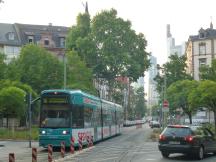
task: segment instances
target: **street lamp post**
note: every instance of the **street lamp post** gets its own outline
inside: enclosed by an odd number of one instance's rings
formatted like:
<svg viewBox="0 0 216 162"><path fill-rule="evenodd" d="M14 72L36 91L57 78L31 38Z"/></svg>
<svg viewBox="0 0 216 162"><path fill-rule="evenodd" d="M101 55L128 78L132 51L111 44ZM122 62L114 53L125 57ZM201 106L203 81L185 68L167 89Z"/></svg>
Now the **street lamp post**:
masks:
<svg viewBox="0 0 216 162"><path fill-rule="evenodd" d="M66 71L66 54L65 52L63 56L64 70L64 89L66 89L66 84L67 78L66 74L67 76Z"/></svg>

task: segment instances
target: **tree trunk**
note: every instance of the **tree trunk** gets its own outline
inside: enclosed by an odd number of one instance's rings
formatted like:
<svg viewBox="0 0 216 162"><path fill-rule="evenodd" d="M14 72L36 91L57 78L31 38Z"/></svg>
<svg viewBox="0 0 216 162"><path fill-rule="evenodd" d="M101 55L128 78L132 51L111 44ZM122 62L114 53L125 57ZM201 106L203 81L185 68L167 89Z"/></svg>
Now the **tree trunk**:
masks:
<svg viewBox="0 0 216 162"><path fill-rule="evenodd" d="M213 111L214 115L214 128L215 130L214 131L216 136L216 110Z"/></svg>
<svg viewBox="0 0 216 162"><path fill-rule="evenodd" d="M190 124L192 124L192 114L191 113L187 113L188 115Z"/></svg>

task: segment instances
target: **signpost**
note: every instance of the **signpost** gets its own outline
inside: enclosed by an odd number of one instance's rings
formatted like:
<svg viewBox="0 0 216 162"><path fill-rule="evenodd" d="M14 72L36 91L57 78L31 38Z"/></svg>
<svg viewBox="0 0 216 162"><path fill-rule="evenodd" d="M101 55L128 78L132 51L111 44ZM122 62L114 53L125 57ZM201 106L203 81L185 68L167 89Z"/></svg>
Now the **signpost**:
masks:
<svg viewBox="0 0 216 162"><path fill-rule="evenodd" d="M163 103L163 112L169 112L169 104L168 100L164 100Z"/></svg>

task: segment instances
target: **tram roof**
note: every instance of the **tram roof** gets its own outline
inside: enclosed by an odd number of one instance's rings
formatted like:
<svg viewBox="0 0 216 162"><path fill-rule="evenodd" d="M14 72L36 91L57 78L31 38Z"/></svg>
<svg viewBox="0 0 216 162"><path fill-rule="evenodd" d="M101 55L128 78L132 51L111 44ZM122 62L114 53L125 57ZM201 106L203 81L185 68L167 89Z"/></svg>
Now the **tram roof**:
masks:
<svg viewBox="0 0 216 162"><path fill-rule="evenodd" d="M53 89L49 90L44 90L41 92L41 96L42 95L46 93L52 93L56 92L71 94L80 94L84 96L86 96L99 101L100 99L99 97L86 93L80 90L64 89ZM120 108L121 106L121 105L114 103L113 102L102 99L101 99L103 103L111 104L115 105L115 106Z"/></svg>
<svg viewBox="0 0 216 162"><path fill-rule="evenodd" d="M55 92L61 93L74 94L82 94L82 95L96 99L98 99L99 101L100 98L90 94L84 92L80 90L76 90L66 89L53 89L49 90L43 90L41 93L42 95L46 93L50 93Z"/></svg>

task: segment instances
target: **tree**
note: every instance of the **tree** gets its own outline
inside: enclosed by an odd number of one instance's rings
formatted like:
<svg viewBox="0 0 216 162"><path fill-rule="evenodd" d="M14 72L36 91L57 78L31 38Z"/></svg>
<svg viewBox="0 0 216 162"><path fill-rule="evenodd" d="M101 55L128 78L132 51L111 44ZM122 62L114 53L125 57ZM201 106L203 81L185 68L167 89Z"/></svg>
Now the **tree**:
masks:
<svg viewBox="0 0 216 162"><path fill-rule="evenodd" d="M108 85L110 89L110 92L112 92L112 86L114 81L117 76L126 76L130 78L130 81L136 81L139 77L144 75L144 71L149 67L149 61L147 57L149 54L145 50L146 44L147 44L143 34L136 34L134 30L131 29L131 21L125 21L121 18L117 18L117 11L113 9L109 11L103 11L95 16L92 21L91 36L94 43L96 47L94 65L93 69L94 73L99 78L104 78L108 81Z"/></svg>
<svg viewBox="0 0 216 162"><path fill-rule="evenodd" d="M181 108L184 112L184 113L188 115L190 122L191 125L192 123L192 115L196 109L196 106L190 104L189 99L190 93L195 89L198 87L198 82L194 80L181 80L173 83L168 87L167 92L167 98L169 102L169 107L171 112L175 112L177 108Z"/></svg>
<svg viewBox="0 0 216 162"><path fill-rule="evenodd" d="M20 81L21 77L21 69L18 68L19 63L18 62L16 58L13 58L7 65L5 77L5 79L8 79L12 81Z"/></svg>
<svg viewBox="0 0 216 162"><path fill-rule="evenodd" d="M216 82L208 80L205 80L200 82L198 87L192 91L189 97L189 101L191 105L198 107L204 107L208 109L214 113L214 118L215 132L216 134L216 94L215 96L216 88Z"/></svg>
<svg viewBox="0 0 216 162"><path fill-rule="evenodd" d="M7 66L5 62L5 55L2 53L0 53L0 70L1 68L0 73L0 80L3 79L5 79L6 71Z"/></svg>
<svg viewBox="0 0 216 162"><path fill-rule="evenodd" d="M201 66L200 69L200 73L199 73L201 81L202 80L209 80L216 81L216 59L213 59L211 63L211 66L205 65Z"/></svg>
<svg viewBox="0 0 216 162"><path fill-rule="evenodd" d="M25 113L25 105L24 100L26 92L21 89L16 87L7 87L0 90L0 113L4 116L8 118L21 118Z"/></svg>
<svg viewBox="0 0 216 162"><path fill-rule="evenodd" d="M139 77L144 75L144 71L148 68L150 64L148 58L147 58L149 54L145 50L147 43L142 33L137 35L134 30L131 29L131 23L122 19L117 17L117 11L113 9L109 11L103 11L95 16L91 22L88 13L80 14L77 19L77 25L72 27L68 36L66 44L69 50L73 49L73 50L77 51L78 55L86 62L88 67L89 67L93 70L93 74L96 78L105 79L108 83L109 89L111 94L117 78L119 76L126 76L130 78L130 81L136 81Z"/></svg>
<svg viewBox="0 0 216 162"><path fill-rule="evenodd" d="M21 83L22 82L17 81L5 80L1 80L0 83L0 90L5 89L3 88L15 87L20 89L24 91L25 93L26 94L31 93L33 99L37 97L37 94L29 85ZM39 105L37 104L35 105L34 106L34 107L32 111L32 115L33 119L36 119L37 120L39 112ZM21 119L20 123L21 125L25 125L26 120L27 116L27 108L26 110L25 108L25 113L23 114L26 114L22 116ZM26 105L27 103L27 101L25 101ZM22 100L24 101L24 99ZM26 108L26 106L24 107Z"/></svg>
<svg viewBox="0 0 216 162"><path fill-rule="evenodd" d="M136 90L136 95L134 96L136 96L135 111L136 116L140 118L140 119L145 116L146 110L145 97L144 99L145 95L144 93L144 89L145 88L141 87Z"/></svg>
<svg viewBox="0 0 216 162"><path fill-rule="evenodd" d="M93 86L92 75L92 71L89 67L88 69L85 62L81 60L76 51L72 51L67 54L67 73L70 75L67 75L67 81L68 83L67 88L81 89L82 90L86 91L90 93L96 94L95 88Z"/></svg>
<svg viewBox="0 0 216 162"><path fill-rule="evenodd" d="M17 61L18 61L17 65L17 69L20 69L20 74L21 82L22 82L29 85L39 94L42 90L47 89L59 88L63 87L63 63L61 62L54 56L50 53L44 49L39 47L38 46L33 44L29 44L29 45L24 46L21 51L20 56Z"/></svg>
<svg viewBox="0 0 216 162"><path fill-rule="evenodd" d="M71 51L76 51L77 53L80 57L82 61L86 62L86 66L89 68L91 68L93 66L92 62L93 64L95 57L94 59L95 46L93 42L90 37L90 30L91 32L90 23L90 15L87 13L83 13L85 14L79 14L77 17L77 25L72 26L67 37L66 42L66 46L67 50Z"/></svg>
<svg viewBox="0 0 216 162"><path fill-rule="evenodd" d="M162 74L158 73L156 77L153 79L155 80L157 84L157 88L156 88L160 95L163 92L164 88L165 80L166 82L166 86L165 88L170 86L173 83L180 80L185 80L187 79L192 80L192 77L186 73L186 68L187 66L185 60L186 62L186 56L180 56L180 57L176 54L174 55L172 55L169 57L170 61L162 65L162 67L161 68L158 64L158 69L161 70L162 70Z"/></svg>

